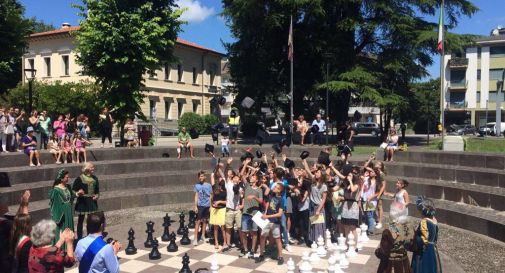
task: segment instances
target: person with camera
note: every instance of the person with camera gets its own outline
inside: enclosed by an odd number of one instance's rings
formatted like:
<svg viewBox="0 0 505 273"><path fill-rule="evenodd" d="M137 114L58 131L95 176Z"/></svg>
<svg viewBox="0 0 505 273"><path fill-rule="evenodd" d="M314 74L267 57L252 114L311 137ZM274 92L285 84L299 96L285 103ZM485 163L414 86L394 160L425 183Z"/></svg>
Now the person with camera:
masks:
<svg viewBox="0 0 505 273"><path fill-rule="evenodd" d="M120 242L113 240L109 245L104 241L102 234L105 224L105 219L102 213L90 213L87 218L87 230L90 235L78 241L75 251L75 255L79 263L79 272L94 272L115 273L119 273L119 264L117 256L122 246Z"/></svg>
<svg viewBox="0 0 505 273"><path fill-rule="evenodd" d="M235 144L237 143L238 133L240 125L240 117L236 108L233 108L230 113L230 116L228 122L230 133L229 132L231 144Z"/></svg>
<svg viewBox="0 0 505 273"><path fill-rule="evenodd" d="M186 127L182 127L181 130L178 135L178 149L177 147L178 156L179 160L181 157L181 153L182 149L186 149L185 150L189 149L191 158L194 158L193 151L193 147L191 143L190 142L191 137L189 133L187 132Z"/></svg>

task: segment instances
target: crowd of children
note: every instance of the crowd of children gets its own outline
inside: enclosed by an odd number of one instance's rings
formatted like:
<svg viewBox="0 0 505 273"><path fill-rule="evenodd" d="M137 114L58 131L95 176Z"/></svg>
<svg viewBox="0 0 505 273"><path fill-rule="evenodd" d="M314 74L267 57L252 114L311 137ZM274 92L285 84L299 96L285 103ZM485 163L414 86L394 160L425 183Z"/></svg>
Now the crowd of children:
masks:
<svg viewBox="0 0 505 273"><path fill-rule="evenodd" d="M334 240L340 232L346 236L351 233L358 239L356 229L362 222L368 226L368 234L373 235L377 228L382 228L382 200L384 196L392 197L405 208L409 201L406 189L408 182L402 179L396 182L397 193L385 192L385 166L372 155L363 166L357 166L341 160L324 164L315 163L311 165L307 162L306 156L302 158L302 166L298 167L284 155L279 159L273 154L269 157L265 154L257 153L257 160L250 152L246 152L237 167L232 158L228 158L225 163L218 163L213 173L210 174L210 183L206 182L206 176L202 171L198 175L199 181L195 186L194 209L197 213L196 231L206 230L202 234L195 232L194 246L199 243L198 238L208 241L209 237L213 237L216 251L228 252L234 245L241 248L240 256L254 259L259 263L265 259L266 254L276 252L278 264L283 264L283 251L291 252L290 244L305 244L309 246L321 236L326 240L325 231L329 229ZM262 230L253 219L259 211L258 217L269 220ZM218 236L222 235L222 248L219 243ZM238 231L239 236L231 236Z"/></svg>

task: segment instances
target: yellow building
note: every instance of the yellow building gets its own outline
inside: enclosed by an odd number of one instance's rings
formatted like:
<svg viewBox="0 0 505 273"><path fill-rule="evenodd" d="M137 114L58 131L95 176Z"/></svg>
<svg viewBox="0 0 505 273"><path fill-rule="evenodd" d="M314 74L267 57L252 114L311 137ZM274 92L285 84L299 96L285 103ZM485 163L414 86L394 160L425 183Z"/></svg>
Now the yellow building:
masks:
<svg viewBox="0 0 505 273"><path fill-rule="evenodd" d="M225 55L197 44L177 38L174 54L180 62L169 65L165 65L159 70L154 71L145 75L145 88L148 92L144 103L141 107L144 114L151 119L170 127L175 127L178 119L183 113L190 112L201 114L211 114L211 107L210 100L221 93L221 60ZM80 74L81 67L76 63L75 41L70 32L79 31L79 27L73 27L64 23L61 29L45 32L32 34L29 38L29 49L23 57L23 68L33 68L37 70L36 80L51 82L57 81L66 82L74 82L90 78Z"/></svg>

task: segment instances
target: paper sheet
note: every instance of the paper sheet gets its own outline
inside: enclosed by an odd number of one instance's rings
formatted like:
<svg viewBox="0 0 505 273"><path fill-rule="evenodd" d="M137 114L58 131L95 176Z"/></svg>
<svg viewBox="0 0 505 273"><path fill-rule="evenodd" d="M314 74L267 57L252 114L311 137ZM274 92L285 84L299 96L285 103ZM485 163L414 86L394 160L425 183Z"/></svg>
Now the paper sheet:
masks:
<svg viewBox="0 0 505 273"><path fill-rule="evenodd" d="M271 222L267 219L264 219L260 218L264 215L262 213L258 211L252 218L253 222L257 224L256 225L260 228L263 229Z"/></svg>
<svg viewBox="0 0 505 273"><path fill-rule="evenodd" d="M325 222L324 215L320 214L319 216L315 215L311 216L310 219L310 223L313 224L321 224Z"/></svg>

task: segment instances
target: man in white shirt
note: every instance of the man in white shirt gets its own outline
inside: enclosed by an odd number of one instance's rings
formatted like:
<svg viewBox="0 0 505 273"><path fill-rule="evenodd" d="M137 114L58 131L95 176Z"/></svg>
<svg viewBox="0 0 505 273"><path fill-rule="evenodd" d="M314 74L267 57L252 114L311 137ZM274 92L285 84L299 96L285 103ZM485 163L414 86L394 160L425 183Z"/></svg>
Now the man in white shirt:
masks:
<svg viewBox="0 0 505 273"><path fill-rule="evenodd" d="M316 118L312 123L312 126L317 125L318 127L318 132L314 133L312 137L312 143L313 145L317 144L321 146L322 144L323 146L323 136L325 131L326 133L326 126L325 121L321 119L321 115L317 113Z"/></svg>
<svg viewBox="0 0 505 273"><path fill-rule="evenodd" d="M79 262L79 273L119 273L119 263L117 257L118 252L121 248L121 243L114 241L108 245L103 239L102 234L104 227L104 216L97 213L92 213L87 216L87 230L89 235L78 242L75 252L75 256Z"/></svg>

